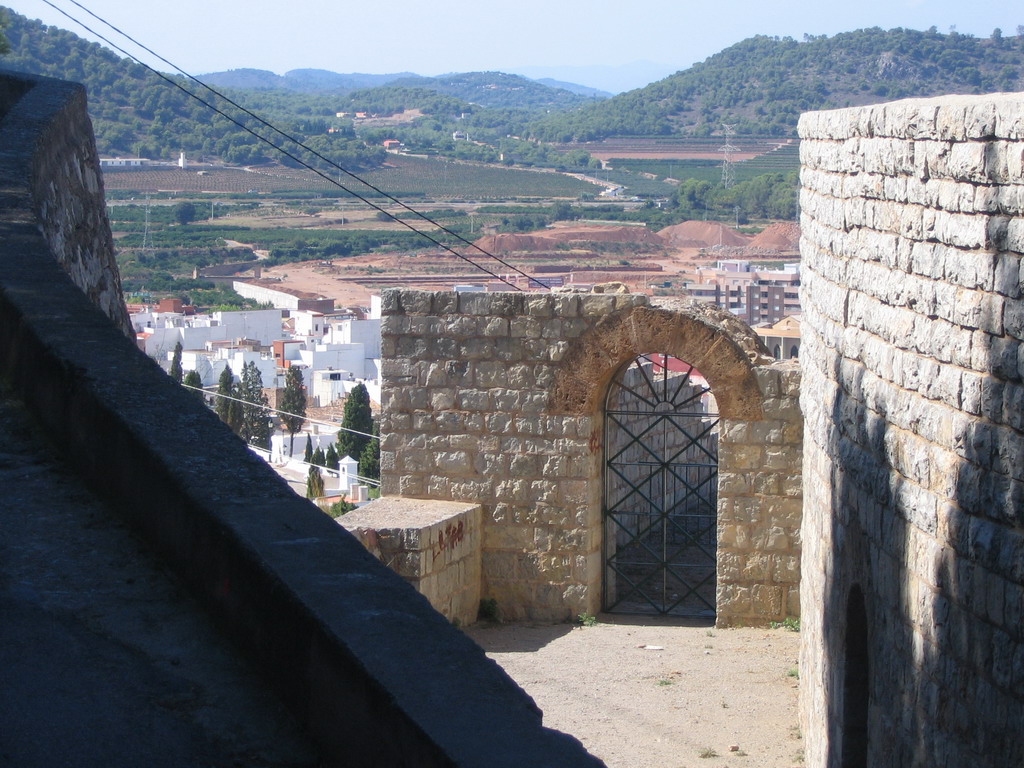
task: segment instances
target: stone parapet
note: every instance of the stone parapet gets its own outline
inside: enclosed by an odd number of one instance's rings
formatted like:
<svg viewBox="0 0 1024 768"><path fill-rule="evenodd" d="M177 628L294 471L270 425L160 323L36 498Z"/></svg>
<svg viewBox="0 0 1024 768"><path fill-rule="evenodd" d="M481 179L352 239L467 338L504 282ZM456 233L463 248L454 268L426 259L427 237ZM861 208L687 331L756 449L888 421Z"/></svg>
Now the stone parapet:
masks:
<svg viewBox="0 0 1024 768"><path fill-rule="evenodd" d="M1024 189L1024 94L918 100L806 115L801 118L803 367L802 405L805 417L802 620L802 714L809 766L839 766L861 738L856 722L861 705L842 669L862 662L854 637L866 632L870 698L863 705L868 726L868 766L946 765L1004 766L1024 761L1024 749L1014 734L1024 720L1024 662L1021 623L1024 601L1024 490L1022 280ZM855 619L861 594L866 620Z"/></svg>
<svg viewBox="0 0 1024 768"><path fill-rule="evenodd" d="M77 286L128 336L134 336L124 302L105 205L102 178L88 115L85 88L78 84L0 70L0 115L0 182L5 207L22 211L21 224L40 229L52 255Z"/></svg>
<svg viewBox="0 0 1024 768"><path fill-rule="evenodd" d="M476 621L480 605L481 567L482 511L480 505L451 502L388 497L376 500L339 518L339 523L350 532L376 557L408 582L430 601L433 607L455 624L465 626Z"/></svg>

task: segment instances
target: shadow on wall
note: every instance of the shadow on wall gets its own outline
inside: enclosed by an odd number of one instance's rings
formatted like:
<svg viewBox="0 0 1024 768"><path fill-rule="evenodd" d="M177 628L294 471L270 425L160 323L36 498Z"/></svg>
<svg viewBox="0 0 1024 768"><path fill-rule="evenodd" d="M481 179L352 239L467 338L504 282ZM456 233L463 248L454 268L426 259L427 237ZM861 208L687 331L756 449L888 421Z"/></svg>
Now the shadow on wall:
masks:
<svg viewBox="0 0 1024 768"><path fill-rule="evenodd" d="M992 766L1018 765L1022 755L1019 731L1024 715L1018 692L1024 675L1024 653L1021 649L1022 596L1018 588L1024 563L1005 527L1024 526L1024 485L1011 474L1021 472L1019 436L1013 430L982 421L958 420L949 463L931 462L931 480L948 488L953 501L940 502L894 469L894 456L905 449L901 430L847 392L860 390L862 371L839 389L831 406L832 424L828 451L833 458L830 571L826 577L822 631L826 665L828 750L827 768L866 768L870 766L950 765ZM985 386L1001 391L1004 385L990 376Z"/></svg>

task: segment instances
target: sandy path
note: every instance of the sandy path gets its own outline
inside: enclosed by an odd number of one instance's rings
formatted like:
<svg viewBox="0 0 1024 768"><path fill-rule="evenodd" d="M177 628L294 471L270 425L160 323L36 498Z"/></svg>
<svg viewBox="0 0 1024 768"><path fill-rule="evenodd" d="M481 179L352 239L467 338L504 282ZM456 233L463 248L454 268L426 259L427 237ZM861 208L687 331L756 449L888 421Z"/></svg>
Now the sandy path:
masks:
<svg viewBox="0 0 1024 768"><path fill-rule="evenodd" d="M782 629L716 629L705 626L681 626L679 621L602 616L599 624L592 627L567 626L475 625L466 632L533 697L544 712L544 725L575 735L611 768L712 768L789 768L802 765L797 716L797 663L799 634ZM642 646L659 646L664 650L648 650Z"/></svg>

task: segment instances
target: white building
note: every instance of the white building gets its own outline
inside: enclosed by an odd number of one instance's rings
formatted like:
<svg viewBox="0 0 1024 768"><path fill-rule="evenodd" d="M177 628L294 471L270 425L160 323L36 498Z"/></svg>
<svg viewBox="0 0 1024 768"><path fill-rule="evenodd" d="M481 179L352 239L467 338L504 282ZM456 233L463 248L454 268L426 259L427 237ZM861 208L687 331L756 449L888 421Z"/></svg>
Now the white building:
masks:
<svg viewBox="0 0 1024 768"><path fill-rule="evenodd" d="M277 309L226 312L217 312L210 315L187 316L177 313L140 313L132 316L133 327L143 340L146 354L162 360L173 350L176 343L181 342L184 349L202 350L212 342L228 342L233 340L248 339L258 342L262 346L270 346L273 341L282 337L282 311Z"/></svg>
<svg viewBox="0 0 1024 768"><path fill-rule="evenodd" d="M380 358L381 318L363 320L351 319L345 319L331 323L324 338L325 342L329 344L347 345L356 344L362 345L365 359Z"/></svg>
<svg viewBox="0 0 1024 768"><path fill-rule="evenodd" d="M322 339L327 331L328 325L323 313L306 310L290 311L290 316L294 322L294 336L303 337L318 341Z"/></svg>

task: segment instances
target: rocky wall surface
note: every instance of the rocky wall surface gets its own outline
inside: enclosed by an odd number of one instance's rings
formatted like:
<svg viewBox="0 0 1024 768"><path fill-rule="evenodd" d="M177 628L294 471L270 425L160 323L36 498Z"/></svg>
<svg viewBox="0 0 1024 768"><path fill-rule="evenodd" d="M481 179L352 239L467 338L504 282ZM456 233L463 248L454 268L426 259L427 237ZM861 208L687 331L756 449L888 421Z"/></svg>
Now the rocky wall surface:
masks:
<svg viewBox="0 0 1024 768"><path fill-rule="evenodd" d="M104 200L102 177L88 113L85 89L81 85L0 70L0 178L6 208L19 211L24 224L41 230L52 255L73 281L126 335L133 335L124 302Z"/></svg>
<svg viewBox="0 0 1024 768"><path fill-rule="evenodd" d="M646 295L628 295L422 292L393 290L383 296L382 494L480 503L483 511L482 597L496 599L504 619L565 620L600 610L603 566L602 471L604 397L613 374L640 354L666 352L699 367L711 383L731 446L723 445L719 496L718 619L720 624L763 623L793 615L798 604L800 417L796 399L798 372L769 358L751 330L727 314L699 304L674 310L649 307Z"/></svg>
<svg viewBox="0 0 1024 768"><path fill-rule="evenodd" d="M805 415L801 687L803 728L808 766L1004 766L1024 763L1019 730L1024 721L1024 385L1024 309L1021 268L1024 237L1024 98L1021 94L912 101L805 115L801 119L803 366L802 407Z"/></svg>
<svg viewBox="0 0 1024 768"><path fill-rule="evenodd" d="M756 380L764 396L763 419L752 421L736 419L723 420L720 445L718 593L718 625L758 625L800 616L800 577L802 494L803 486L801 477L803 422L799 409L800 371L794 360L766 364L755 369Z"/></svg>

